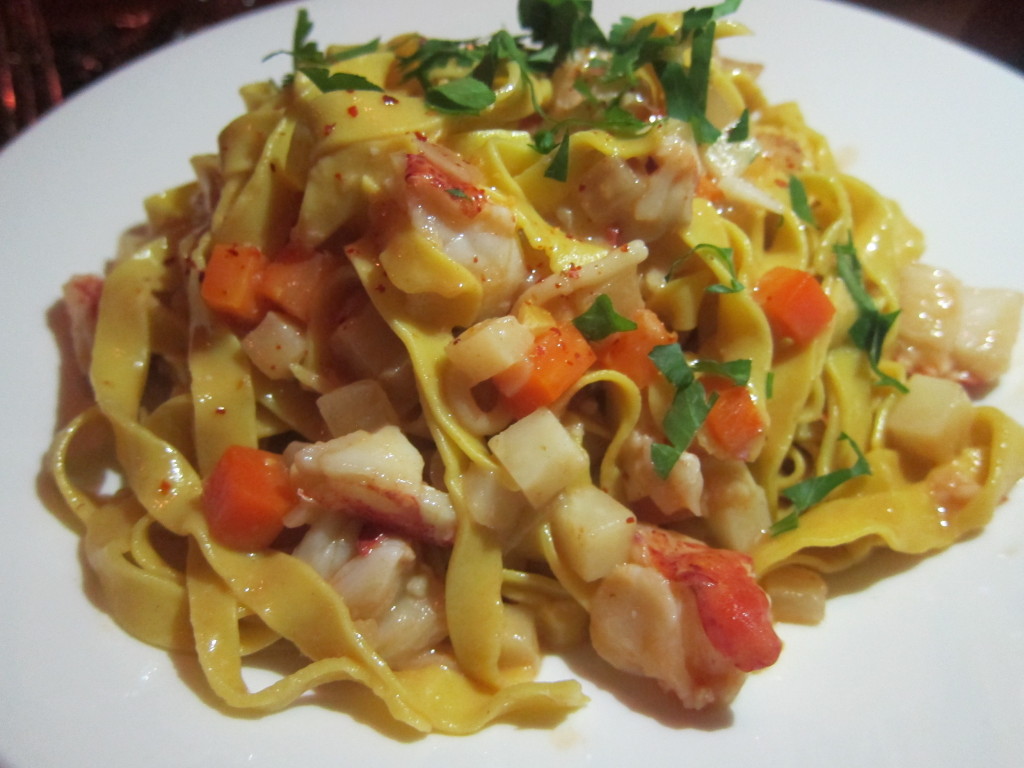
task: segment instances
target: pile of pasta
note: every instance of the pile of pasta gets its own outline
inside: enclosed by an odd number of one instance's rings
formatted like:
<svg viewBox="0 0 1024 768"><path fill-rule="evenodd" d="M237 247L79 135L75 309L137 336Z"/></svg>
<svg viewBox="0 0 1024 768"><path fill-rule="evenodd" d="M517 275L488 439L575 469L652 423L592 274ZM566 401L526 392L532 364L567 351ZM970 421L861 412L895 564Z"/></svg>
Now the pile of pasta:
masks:
<svg viewBox="0 0 1024 768"><path fill-rule="evenodd" d="M537 681L543 655L587 645L624 672L653 678L688 707L726 705L749 672L772 664L780 648L773 620L819 621L829 573L853 566L878 547L914 554L939 550L983 526L1023 472L1023 430L995 408L974 405L964 392L997 380L1018 325L1019 297L989 292L985 350L963 340L971 292L950 275L921 265L922 237L894 203L843 172L794 104L773 105L759 92L756 66L699 55L706 38L745 31L716 10L702 16L666 14L626 22L578 50L508 36L449 46L429 70L424 63L439 43L409 34L387 42L317 51L307 67L309 19L300 14L292 76L244 88L245 112L221 131L218 154L194 158L195 180L146 200L147 224L127 233L103 277L72 279L65 298L96 403L56 435L51 466L63 496L82 524L83 550L111 615L129 634L163 648L195 653L212 691L231 709L278 711L330 681L357 681L377 695L393 718L421 731L472 733L500 718L565 713L586 702L578 681ZM234 528L212 510L250 481L216 479L227 454L240 449L283 472L283 485L257 486L249 503L263 510L281 492L286 512ZM271 651L293 656L293 671L254 689L245 661ZM697 112L680 116L670 86L679 75L691 90L706 66ZM612 71L625 50L653 51L626 72ZM575 8L587 23L589 3L531 3L525 10ZM115 492L96 487L102 469L120 478ZM391 584L382 606L368 607L375 589Z"/></svg>

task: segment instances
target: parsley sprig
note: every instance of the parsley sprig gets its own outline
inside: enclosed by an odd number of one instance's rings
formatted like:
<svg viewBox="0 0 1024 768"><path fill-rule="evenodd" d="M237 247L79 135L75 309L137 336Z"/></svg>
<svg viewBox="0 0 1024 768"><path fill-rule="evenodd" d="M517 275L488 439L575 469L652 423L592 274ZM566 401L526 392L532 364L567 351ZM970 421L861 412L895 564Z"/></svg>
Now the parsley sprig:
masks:
<svg viewBox="0 0 1024 768"><path fill-rule="evenodd" d="M674 465L688 448L710 412L718 397L716 391L708 395L700 380L694 374L698 372L728 378L735 384L744 386L749 382L752 366L751 360L740 360L725 362L707 360L687 361L681 347L677 344L667 344L654 347L649 356L657 368L675 388L673 401L662 422L662 427L669 442L651 444L651 457L657 474L663 479L668 477Z"/></svg>
<svg viewBox="0 0 1024 768"><path fill-rule="evenodd" d="M706 292L723 294L730 293L738 293L744 289L744 285L740 283L737 277L735 266L733 249L728 247L722 247L709 243L702 243L694 246L693 251L704 250L710 252L714 258L724 265L730 277L729 284L721 283L712 284L706 288Z"/></svg>
<svg viewBox="0 0 1024 768"><path fill-rule="evenodd" d="M860 262L850 234L846 243L838 243L832 246L837 259L837 271L847 288L858 310L858 317L849 330L850 337L858 347L866 352L873 372L878 376L877 385L893 387L899 391L906 392L907 388L903 383L880 370L879 364L881 360L885 339L899 314L899 310L883 314L877 307L866 287Z"/></svg>
<svg viewBox="0 0 1024 768"><path fill-rule="evenodd" d="M278 55L290 55L293 61L293 72L285 78L286 86L299 71L306 76L323 92L339 90L359 90L382 91L380 86L359 75L342 72L331 72L330 68L333 64L367 54L377 50L379 46L379 38L361 45L346 48L329 55L320 50L319 44L310 38L314 26L306 9L300 9L297 15L291 50L279 50L265 56L264 61Z"/></svg>
<svg viewBox="0 0 1024 768"><path fill-rule="evenodd" d="M775 522L769 529L769 533L774 536L798 528L798 517L812 506L820 502L838 487L853 478L871 474L870 465L856 442L844 432L839 438L849 443L857 458L853 465L804 480L786 489L781 494L794 505L789 513Z"/></svg>
<svg viewBox="0 0 1024 768"><path fill-rule="evenodd" d="M727 0L713 6L685 11L679 31L671 35L657 34L655 25L638 26L635 20L625 16L605 34L593 17L591 0L520 0L518 7L519 24L529 33L518 38L502 30L486 40L421 40L417 50L400 60L406 77L415 78L422 84L428 104L449 114L478 114L494 103L493 82L502 65L515 65L520 69L543 124L533 135L533 147L541 154L552 155L545 176L563 181L568 177L571 134L579 129L598 128L619 135L636 136L651 128L652 122L638 118L621 104L641 68L651 65L664 91L667 116L690 123L699 142L712 143L720 134L705 116L716 20L738 8L742 0ZM576 84L592 114L553 121L538 102L531 75L539 73L548 74L580 48L600 52L589 66L601 72L598 79L606 96L598 99L584 78ZM683 65L683 51L689 45L689 65Z"/></svg>
<svg viewBox="0 0 1024 768"><path fill-rule="evenodd" d="M617 332L629 331L637 329L637 323L619 314L614 308L611 298L606 294L600 294L586 311L573 319L574 326L590 341L599 341Z"/></svg>
<svg viewBox="0 0 1024 768"><path fill-rule="evenodd" d="M502 66L514 65L520 70L542 124L533 135L533 146L539 153L552 156L544 175L564 182L568 177L571 133L595 127L622 136L637 136L650 129L653 121L639 118L623 106L623 98L636 83L639 70L651 66L664 92L667 117L689 122L699 143L713 143L721 133L706 117L708 87L717 19L738 9L742 0L730 0L684 12L679 30L671 35L658 34L654 24L638 26L636 20L625 16L605 33L593 17L591 0L518 0L519 22L529 34L517 37L503 30L486 39L420 39L415 51L398 59L405 78L419 81L429 105L440 112L455 115L478 115L497 102L493 84ZM299 9L291 49L273 52L267 58L283 53L293 58L293 71L285 80L286 85L300 71L324 92L336 90L382 90L381 86L353 73L331 71L333 64L379 49L379 40L326 55L311 37L313 26L306 9ZM539 103L532 75L550 72L581 48L600 52L591 64L599 74L603 98L596 97L584 78L577 85L591 110L589 115L552 120ZM743 120L730 133L729 140L737 140L747 131ZM683 64L688 46L688 64Z"/></svg>
<svg viewBox="0 0 1024 768"><path fill-rule="evenodd" d="M803 221L812 226L817 227L817 222L808 200L806 189L802 181L797 176L790 175L788 185L791 207L795 214Z"/></svg>

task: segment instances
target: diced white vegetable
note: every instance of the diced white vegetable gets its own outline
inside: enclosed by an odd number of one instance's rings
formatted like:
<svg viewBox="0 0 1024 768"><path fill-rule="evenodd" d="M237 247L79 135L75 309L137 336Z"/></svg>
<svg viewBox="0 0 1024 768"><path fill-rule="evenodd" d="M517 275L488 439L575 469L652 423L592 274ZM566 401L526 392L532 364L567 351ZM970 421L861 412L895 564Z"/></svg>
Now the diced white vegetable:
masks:
<svg viewBox="0 0 1024 768"><path fill-rule="evenodd" d="M504 624L499 662L499 666L504 669L525 668L533 668L538 664L540 657L540 650L536 626L532 616L526 608L507 603L503 608Z"/></svg>
<svg viewBox="0 0 1024 768"><path fill-rule="evenodd" d="M824 617L827 594L827 584L821 574L808 568L794 565L784 567L769 573L763 578L761 584L771 600L773 618L778 621L811 625L818 624Z"/></svg>
<svg viewBox="0 0 1024 768"><path fill-rule="evenodd" d="M588 477L589 457L585 450L575 442L553 413L548 408L540 408L511 425L488 441L491 451L508 472L527 498L535 507L539 507L551 499L560 491L578 479Z"/></svg>
<svg viewBox="0 0 1024 768"><path fill-rule="evenodd" d="M332 436L339 437L361 429L373 433L383 426L399 424L399 419L386 393L380 383L372 379L363 379L337 388L319 397L316 403Z"/></svg>
<svg viewBox="0 0 1024 768"><path fill-rule="evenodd" d="M472 384L477 384L508 368L525 357L534 342L533 333L514 316L505 316L487 319L470 327L451 342L446 349L448 357L452 364L468 377Z"/></svg>
<svg viewBox="0 0 1024 768"><path fill-rule="evenodd" d="M953 353L959 367L968 370L983 382L993 382L1008 370L1012 351L1019 331L1021 315L1022 295L1015 290L988 288L963 288L960 294L960 322Z"/></svg>
<svg viewBox="0 0 1024 768"><path fill-rule="evenodd" d="M955 457L966 443L972 418L972 405L964 389L954 381L916 373L908 382L909 392L896 402L889 414L886 425L888 438L895 446L937 463L945 463Z"/></svg>
<svg viewBox="0 0 1024 768"><path fill-rule="evenodd" d="M303 326L285 315L274 311L268 311L260 323L247 333L242 342L243 348L255 367L270 379L283 379L291 376L290 365L300 363L307 351L306 339Z"/></svg>
<svg viewBox="0 0 1024 768"><path fill-rule="evenodd" d="M616 566L626 561L636 526L636 519L629 509L595 486L587 484L569 488L557 497L551 507L551 528L557 550L572 569L585 581L594 581L604 577Z"/></svg>
<svg viewBox="0 0 1024 768"><path fill-rule="evenodd" d="M462 474L462 484L467 506L474 520L504 536L515 531L524 513L528 508L522 494L503 485L497 473L474 464Z"/></svg>

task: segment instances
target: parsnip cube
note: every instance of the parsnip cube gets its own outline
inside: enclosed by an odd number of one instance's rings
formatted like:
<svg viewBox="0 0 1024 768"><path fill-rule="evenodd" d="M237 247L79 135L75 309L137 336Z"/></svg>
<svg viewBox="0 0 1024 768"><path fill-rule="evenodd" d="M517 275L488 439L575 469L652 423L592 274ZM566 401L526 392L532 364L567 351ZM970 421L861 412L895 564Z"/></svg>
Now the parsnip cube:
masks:
<svg viewBox="0 0 1024 768"><path fill-rule="evenodd" d="M534 507L540 507L575 480L588 477L589 457L584 448L575 442L553 413L548 408L540 408L511 425L488 441L489 448Z"/></svg>
<svg viewBox="0 0 1024 768"><path fill-rule="evenodd" d="M474 520L498 533L502 537L512 536L516 531L524 515L530 509L522 494L503 485L497 473L472 463L462 475L462 483L468 509Z"/></svg>
<svg viewBox="0 0 1024 768"><path fill-rule="evenodd" d="M589 484L569 488L554 500L551 510L551 528L557 550L570 567L585 581L594 581L605 576L616 566L626 561L636 526L636 519L629 509L601 490Z"/></svg>
<svg viewBox="0 0 1024 768"><path fill-rule="evenodd" d="M539 663L540 649L536 625L532 614L525 608L511 604L504 605L504 623L499 661L499 667L503 669L514 669L518 668L533 669Z"/></svg>
<svg viewBox="0 0 1024 768"><path fill-rule="evenodd" d="M828 589L826 581L817 571L799 565L789 565L770 572L762 579L761 584L771 600L773 618L777 621L813 625L819 624L824 617Z"/></svg>
<svg viewBox="0 0 1024 768"><path fill-rule="evenodd" d="M898 448L905 450L936 463L945 463L954 458L966 444L972 419L973 407L968 396L958 383L945 379L918 374L910 378L908 385L909 392L897 401L889 415L886 426L888 439Z"/></svg>
<svg viewBox="0 0 1024 768"><path fill-rule="evenodd" d="M399 425L399 419L386 393L380 383L372 379L364 379L339 387L319 397L316 402L332 436L339 437L361 429L372 433L385 425Z"/></svg>
<svg viewBox="0 0 1024 768"><path fill-rule="evenodd" d="M525 357L534 342L534 337L530 330L513 316L503 316L484 320L470 327L448 344L446 351L449 359L454 366L467 376L473 385L479 383L506 369Z"/></svg>
<svg viewBox="0 0 1024 768"><path fill-rule="evenodd" d="M307 341L303 325L280 312L268 311L260 323L247 333L242 342L243 348L255 367L270 379L280 380L292 376L291 365L300 363L307 351Z"/></svg>

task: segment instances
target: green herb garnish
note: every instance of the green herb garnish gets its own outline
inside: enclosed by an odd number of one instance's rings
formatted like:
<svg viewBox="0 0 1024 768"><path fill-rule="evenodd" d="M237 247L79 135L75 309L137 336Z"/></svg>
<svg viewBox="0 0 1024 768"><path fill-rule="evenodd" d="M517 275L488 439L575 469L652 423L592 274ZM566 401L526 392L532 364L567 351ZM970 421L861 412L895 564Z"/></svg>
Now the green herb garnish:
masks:
<svg viewBox="0 0 1024 768"><path fill-rule="evenodd" d="M580 332L590 341L599 341L614 333L633 330L637 329L637 324L615 311L610 297L606 294L600 294L585 312L573 319L573 323Z"/></svg>
<svg viewBox="0 0 1024 768"><path fill-rule="evenodd" d="M442 112L460 114L478 114L494 103L496 98L492 89L487 85L473 77L465 77L452 80L426 90L425 97L428 104L435 109Z"/></svg>
<svg viewBox="0 0 1024 768"><path fill-rule="evenodd" d="M663 376L675 387L673 402L661 424L669 443L654 443L651 448L651 457L656 471L660 477L667 478L673 467L689 446L706 419L718 396L715 391L708 395L702 383L693 374L699 372L727 378L737 385L744 386L749 382L753 361L745 360L722 362L710 360L687 361L680 346L676 344L655 346L649 356Z"/></svg>
<svg viewBox="0 0 1024 768"><path fill-rule="evenodd" d="M727 268L730 278L729 284L723 284L719 283L711 285L706 288L707 292L724 294L740 292L745 288L738 280L736 274L733 253L733 249L726 247L721 247L708 243L701 243L694 247L694 252L703 249L708 251Z"/></svg>
<svg viewBox="0 0 1024 768"><path fill-rule="evenodd" d="M902 382L883 372L879 369L885 339L899 314L899 310L887 313L880 312L867 290L857 253L850 234L847 243L834 244L833 249L837 259L837 271L854 301L858 311L858 317L849 330L849 334L856 346L866 352L873 372L878 376L877 384L883 386L891 386L902 392L906 392L907 388Z"/></svg>
<svg viewBox="0 0 1024 768"><path fill-rule="evenodd" d="M789 181L789 192L791 207L798 217L806 223L817 228L817 223L808 201L806 190L801 180L794 176L790 176Z"/></svg>
<svg viewBox="0 0 1024 768"><path fill-rule="evenodd" d="M636 83L639 69L652 66L664 90L667 116L690 123L698 143L712 143L721 134L706 116L708 87L717 19L736 10L742 0L728 0L713 6L685 11L679 31L670 35L658 34L655 24L638 27L635 20L625 16L605 34L593 17L591 0L518 0L519 23L529 34L518 38L503 30L486 39L420 39L415 51L399 60L403 77L420 82L428 105L445 114L478 115L496 102L494 83L502 66L516 65L542 124L532 137L535 150L552 156L544 175L564 182L569 176L570 138L575 130L600 129L617 135L634 136L649 130L654 122L634 115L624 107L622 99ZM602 85L599 99L585 81L577 84L590 113L553 121L538 100L532 74L549 74L580 48L599 51L592 64ZM330 64L378 49L378 40L326 56L310 38L313 26L304 8L298 14L291 51L278 51L293 56L295 72L303 72L322 90L382 90L357 74L330 73ZM739 123L729 134L740 137L744 129Z"/></svg>
<svg viewBox="0 0 1024 768"><path fill-rule="evenodd" d="M287 85L299 71L306 76L323 92L342 90L359 90L382 91L381 87L358 75L339 72L331 73L329 68L332 64L360 56L378 50L380 40L376 39L362 45L349 47L330 55L326 55L321 51L317 42L309 39L313 28L313 24L306 9L299 9L293 33L292 49L275 51L264 57L264 61L278 55L290 55L293 61L293 72L284 79Z"/></svg>
<svg viewBox="0 0 1024 768"><path fill-rule="evenodd" d="M382 92L382 88L359 75L341 72L332 73L326 68L307 68L298 70L307 77L324 93L332 91L353 91L360 90Z"/></svg>
<svg viewBox="0 0 1024 768"><path fill-rule="evenodd" d="M744 386L749 382L752 369L752 362L749 358L724 362L709 360L698 360L690 365L692 370L729 379L733 384Z"/></svg>
<svg viewBox="0 0 1024 768"><path fill-rule="evenodd" d="M579 48L593 46L607 46L607 39L592 16L592 2L588 0L520 0L518 4L518 19L523 28L531 31L533 40L544 49L554 50L553 62L559 62Z"/></svg>
<svg viewBox="0 0 1024 768"><path fill-rule="evenodd" d="M745 141L749 138L749 110L745 108L736 123L731 127L727 133L727 141L731 143L737 143Z"/></svg>
<svg viewBox="0 0 1024 768"><path fill-rule="evenodd" d="M871 474L871 467L856 442L844 432L840 439L847 441L855 452L857 459L852 466L834 471L799 482L783 491L782 495L793 503L793 507L791 512L774 523L768 530L772 536L797 528L799 515L828 496L835 488L856 477Z"/></svg>

